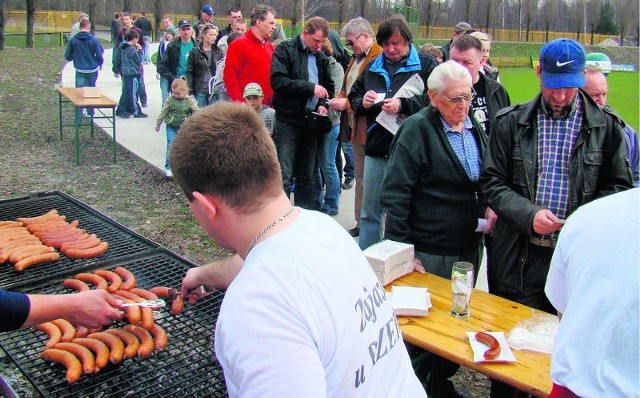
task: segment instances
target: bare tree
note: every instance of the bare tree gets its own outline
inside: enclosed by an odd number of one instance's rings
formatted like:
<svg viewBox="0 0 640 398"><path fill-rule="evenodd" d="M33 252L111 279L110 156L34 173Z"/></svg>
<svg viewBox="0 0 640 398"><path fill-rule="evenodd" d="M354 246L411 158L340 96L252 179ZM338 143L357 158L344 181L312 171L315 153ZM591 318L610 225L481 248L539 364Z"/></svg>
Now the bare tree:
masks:
<svg viewBox="0 0 640 398"><path fill-rule="evenodd" d="M27 25L26 40L26 44L27 48L34 48L34 34L35 12L36 8L35 1L37 0L26 0L26 21Z"/></svg>
<svg viewBox="0 0 640 398"><path fill-rule="evenodd" d="M6 1L4 0L0 0L0 51L4 50L5 32L4 33L5 19L5 5Z"/></svg>

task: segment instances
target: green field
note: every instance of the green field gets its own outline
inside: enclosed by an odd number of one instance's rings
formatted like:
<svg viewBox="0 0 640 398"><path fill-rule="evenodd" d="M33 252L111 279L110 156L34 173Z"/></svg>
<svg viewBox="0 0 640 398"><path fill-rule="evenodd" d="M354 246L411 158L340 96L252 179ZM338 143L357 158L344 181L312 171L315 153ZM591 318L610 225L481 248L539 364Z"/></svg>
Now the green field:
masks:
<svg viewBox="0 0 640 398"><path fill-rule="evenodd" d="M639 120L639 80L640 74L637 72L612 72L608 78L609 91L608 98L608 104L612 106L620 115L624 121L637 130L640 125ZM529 68L500 68L500 75L502 83L506 88L510 96L512 103L523 102L527 101L535 96L539 91L539 83L534 70Z"/></svg>

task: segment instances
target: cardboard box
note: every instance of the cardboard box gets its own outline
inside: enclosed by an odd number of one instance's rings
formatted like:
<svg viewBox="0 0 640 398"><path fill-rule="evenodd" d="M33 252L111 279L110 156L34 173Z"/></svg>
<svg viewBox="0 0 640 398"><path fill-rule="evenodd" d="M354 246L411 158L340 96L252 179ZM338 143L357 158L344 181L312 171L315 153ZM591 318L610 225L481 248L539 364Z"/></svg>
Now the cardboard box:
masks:
<svg viewBox="0 0 640 398"><path fill-rule="evenodd" d="M86 98L98 98L102 96L100 89L96 87L82 87L82 96Z"/></svg>

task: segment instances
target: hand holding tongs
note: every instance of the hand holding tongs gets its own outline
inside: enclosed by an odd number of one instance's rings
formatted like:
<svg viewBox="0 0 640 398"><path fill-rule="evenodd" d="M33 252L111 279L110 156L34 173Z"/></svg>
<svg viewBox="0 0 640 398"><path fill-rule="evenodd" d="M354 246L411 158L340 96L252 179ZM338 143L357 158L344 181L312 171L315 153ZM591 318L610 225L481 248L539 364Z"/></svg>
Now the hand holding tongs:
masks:
<svg viewBox="0 0 640 398"><path fill-rule="evenodd" d="M145 300L138 302L130 302L124 303L119 306L119 308L123 308L127 307L136 306L147 308L158 308L165 307L166 305L165 301L161 299L156 299L152 300Z"/></svg>

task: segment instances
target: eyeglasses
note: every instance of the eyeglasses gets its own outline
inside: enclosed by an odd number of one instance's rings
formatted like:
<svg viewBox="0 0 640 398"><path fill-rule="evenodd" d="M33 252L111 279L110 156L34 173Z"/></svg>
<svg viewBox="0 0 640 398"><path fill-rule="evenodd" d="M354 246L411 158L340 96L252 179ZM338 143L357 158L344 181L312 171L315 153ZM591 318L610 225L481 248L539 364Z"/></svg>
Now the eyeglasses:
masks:
<svg viewBox="0 0 640 398"><path fill-rule="evenodd" d="M463 101L467 102L471 102L476 96L477 94L472 88L472 92L461 96L449 97L447 97L441 94L440 95L449 102L453 104L459 104Z"/></svg>
<svg viewBox="0 0 640 398"><path fill-rule="evenodd" d="M351 40L347 40L346 39L345 44L350 47L354 45L357 40L363 35L365 34L363 33L362 33L355 38L356 39Z"/></svg>

